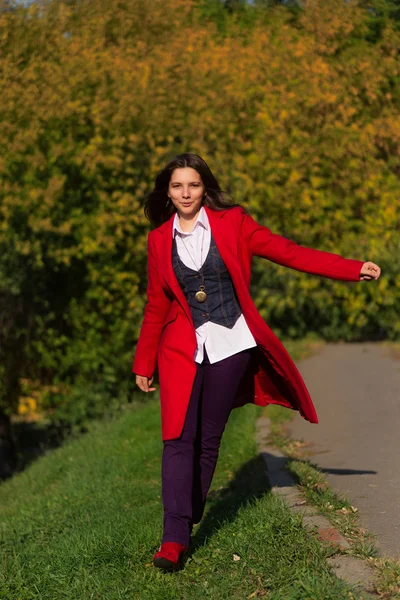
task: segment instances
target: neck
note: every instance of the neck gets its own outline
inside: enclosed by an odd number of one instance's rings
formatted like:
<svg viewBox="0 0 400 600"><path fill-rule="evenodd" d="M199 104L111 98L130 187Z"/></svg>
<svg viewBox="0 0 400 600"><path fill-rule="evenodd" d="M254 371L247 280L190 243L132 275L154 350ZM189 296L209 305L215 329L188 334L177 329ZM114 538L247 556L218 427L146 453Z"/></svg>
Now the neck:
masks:
<svg viewBox="0 0 400 600"><path fill-rule="evenodd" d="M180 214L178 210L179 222L180 226L182 230L187 232L192 230L194 225L197 220L200 210L200 208L195 214L187 215Z"/></svg>

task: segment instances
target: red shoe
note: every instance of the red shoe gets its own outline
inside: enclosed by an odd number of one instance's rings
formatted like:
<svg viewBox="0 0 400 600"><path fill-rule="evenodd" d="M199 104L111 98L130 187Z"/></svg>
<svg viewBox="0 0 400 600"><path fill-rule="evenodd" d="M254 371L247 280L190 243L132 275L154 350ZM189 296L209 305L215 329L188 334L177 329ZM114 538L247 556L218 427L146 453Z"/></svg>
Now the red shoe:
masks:
<svg viewBox="0 0 400 600"><path fill-rule="evenodd" d="M161 546L159 550L153 557L153 563L156 567L167 570L175 570L179 568L179 560L184 551L187 550L187 547L178 543L174 542L164 542Z"/></svg>

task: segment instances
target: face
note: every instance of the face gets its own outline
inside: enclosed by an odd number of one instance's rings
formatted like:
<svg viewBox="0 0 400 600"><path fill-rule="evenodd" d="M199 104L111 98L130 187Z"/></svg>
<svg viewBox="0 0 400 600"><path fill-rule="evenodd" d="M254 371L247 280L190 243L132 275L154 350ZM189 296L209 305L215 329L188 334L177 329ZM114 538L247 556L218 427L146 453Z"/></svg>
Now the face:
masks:
<svg viewBox="0 0 400 600"><path fill-rule="evenodd" d="M168 194L179 215L188 218L195 216L200 209L202 205L205 188L200 175L196 170L190 167L177 168L172 172L168 189Z"/></svg>

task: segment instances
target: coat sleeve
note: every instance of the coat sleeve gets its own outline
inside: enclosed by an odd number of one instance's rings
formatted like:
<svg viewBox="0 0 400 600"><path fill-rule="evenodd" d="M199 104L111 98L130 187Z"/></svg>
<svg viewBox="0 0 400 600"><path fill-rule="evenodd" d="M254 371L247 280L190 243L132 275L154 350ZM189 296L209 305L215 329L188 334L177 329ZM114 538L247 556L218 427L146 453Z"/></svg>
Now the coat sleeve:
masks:
<svg viewBox="0 0 400 600"><path fill-rule="evenodd" d="M171 300L166 295L161 285L158 263L152 232L149 232L147 243L148 255L148 269L147 302L144 311L144 315L133 361L132 371L136 374L150 378L153 376L156 367L158 348L164 322L171 304Z"/></svg>
<svg viewBox="0 0 400 600"><path fill-rule="evenodd" d="M347 281L360 281L360 272L363 265L363 261L344 258L340 255L309 248L299 245L293 241L277 234L272 233L270 229L258 223L240 207L239 212L239 225L241 234L252 255L263 257L281 265L300 271L333 279Z"/></svg>

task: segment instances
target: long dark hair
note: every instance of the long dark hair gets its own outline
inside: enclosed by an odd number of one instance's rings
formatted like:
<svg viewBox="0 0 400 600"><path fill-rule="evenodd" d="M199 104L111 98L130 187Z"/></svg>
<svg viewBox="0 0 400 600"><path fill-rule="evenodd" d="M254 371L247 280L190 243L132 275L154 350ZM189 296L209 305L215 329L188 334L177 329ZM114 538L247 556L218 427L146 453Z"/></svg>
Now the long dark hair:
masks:
<svg viewBox="0 0 400 600"><path fill-rule="evenodd" d="M248 213L247 209L241 205L232 202L231 196L221 189L219 183L212 173L206 162L198 155L191 153L184 153L174 157L156 176L154 189L147 195L144 204L144 213L146 217L151 223L153 227L158 227L168 220L176 211L175 207L167 194L170 180L173 171L177 168L190 167L196 170L200 175L205 188L205 195L203 204L216 211L229 209L239 205Z"/></svg>

